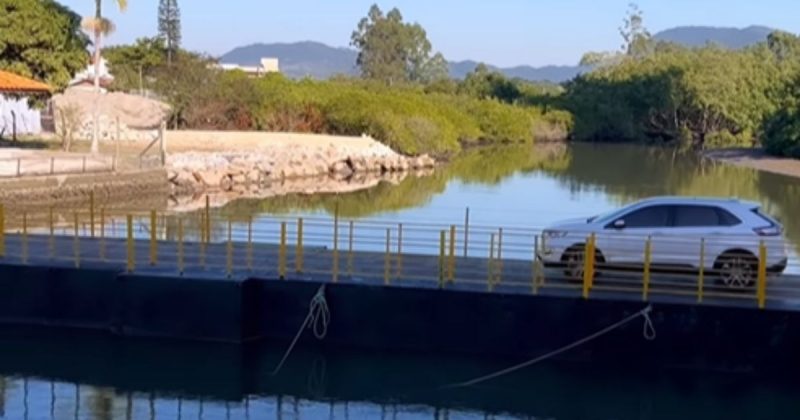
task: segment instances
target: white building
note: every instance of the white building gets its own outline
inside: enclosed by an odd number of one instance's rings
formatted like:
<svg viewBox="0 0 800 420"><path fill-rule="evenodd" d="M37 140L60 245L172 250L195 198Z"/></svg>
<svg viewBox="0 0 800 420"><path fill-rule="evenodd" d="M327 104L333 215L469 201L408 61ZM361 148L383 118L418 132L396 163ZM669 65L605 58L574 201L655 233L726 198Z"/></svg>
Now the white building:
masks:
<svg viewBox="0 0 800 420"><path fill-rule="evenodd" d="M279 62L279 58L261 58L259 66L242 66L237 64L225 63L220 63L217 67L227 71L236 70L240 70L253 77L259 77L269 73L275 73L280 72Z"/></svg>

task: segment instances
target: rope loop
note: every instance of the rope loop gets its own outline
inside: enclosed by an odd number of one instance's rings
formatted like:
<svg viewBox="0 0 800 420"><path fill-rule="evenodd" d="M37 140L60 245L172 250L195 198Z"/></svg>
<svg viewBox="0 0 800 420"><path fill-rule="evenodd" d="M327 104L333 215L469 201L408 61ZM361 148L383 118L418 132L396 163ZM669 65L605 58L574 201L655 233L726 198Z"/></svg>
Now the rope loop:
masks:
<svg viewBox="0 0 800 420"><path fill-rule="evenodd" d="M642 313L643 318L644 316L643 331L643 337L648 341L652 341L656 339L656 331L651 318L650 317L650 310Z"/></svg>
<svg viewBox="0 0 800 420"><path fill-rule="evenodd" d="M274 377L281 369L305 330L310 328L316 338L320 340L325 338L330 320L330 311L325 296L325 284L322 284L309 303L309 309L308 313L290 345L275 369L270 373Z"/></svg>

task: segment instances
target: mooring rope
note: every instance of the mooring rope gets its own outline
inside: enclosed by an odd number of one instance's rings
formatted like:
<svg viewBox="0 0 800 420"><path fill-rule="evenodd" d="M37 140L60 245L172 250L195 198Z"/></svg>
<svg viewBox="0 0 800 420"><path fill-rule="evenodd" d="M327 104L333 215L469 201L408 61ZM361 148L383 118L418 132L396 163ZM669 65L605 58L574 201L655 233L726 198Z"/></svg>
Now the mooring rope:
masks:
<svg viewBox="0 0 800 420"><path fill-rule="evenodd" d="M330 311L325 296L325 286L323 283L312 298L309 305L309 311L304 321L297 332L293 340L280 361L276 368L272 371L271 376L275 376L281 369L291 353L305 329L311 329L315 337L320 341L325 338L330 320Z"/></svg>
<svg viewBox="0 0 800 420"><path fill-rule="evenodd" d="M631 322L640 317L644 317L643 337L650 342L656 338L656 332L650 317L652 306L648 305L647 307L636 313L629 316L614 324L600 330L568 345L543 355L519 364L497 371L493 373L466 381L452 384L441 387L440 389L446 389L459 388L471 386L505 375L530 366L560 354L605 335Z"/></svg>

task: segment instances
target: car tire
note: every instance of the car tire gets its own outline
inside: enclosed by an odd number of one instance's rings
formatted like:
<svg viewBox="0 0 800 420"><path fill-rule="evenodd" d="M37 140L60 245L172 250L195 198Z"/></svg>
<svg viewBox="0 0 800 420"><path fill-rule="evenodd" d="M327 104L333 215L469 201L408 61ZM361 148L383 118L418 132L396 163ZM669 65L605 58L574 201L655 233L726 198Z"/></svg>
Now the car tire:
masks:
<svg viewBox="0 0 800 420"><path fill-rule="evenodd" d="M584 262L585 254L585 244L576 244L571 246L562 254L561 261L564 266L564 274L567 280L572 281L583 281ZM595 260L596 264L605 262L603 255L598 249L595 249ZM598 270L595 268L594 277L597 278L598 274Z"/></svg>
<svg viewBox="0 0 800 420"><path fill-rule="evenodd" d="M730 250L721 254L716 260L714 266L718 282L728 288L738 290L746 289L753 286L756 282L758 270L758 258L750 252L745 250Z"/></svg>

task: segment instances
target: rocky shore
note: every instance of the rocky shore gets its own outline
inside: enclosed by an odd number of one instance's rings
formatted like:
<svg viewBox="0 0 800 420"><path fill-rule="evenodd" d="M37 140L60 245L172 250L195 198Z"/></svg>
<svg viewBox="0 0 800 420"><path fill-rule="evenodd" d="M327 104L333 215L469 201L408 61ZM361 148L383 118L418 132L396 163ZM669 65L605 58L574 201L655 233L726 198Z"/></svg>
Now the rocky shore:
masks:
<svg viewBox="0 0 800 420"><path fill-rule="evenodd" d="M260 189L275 190L273 184L303 179L330 180L335 182L347 181L353 178L363 178L378 179L382 176L432 168L437 164L434 159L426 155L411 157L400 155L381 143L373 142L366 146L352 147L345 144L303 144L277 145L267 148L263 147L250 151L241 150L219 151L193 151L171 154L167 161L167 171L171 189L174 195L193 195L201 193L226 192L244 192L257 193Z"/></svg>

